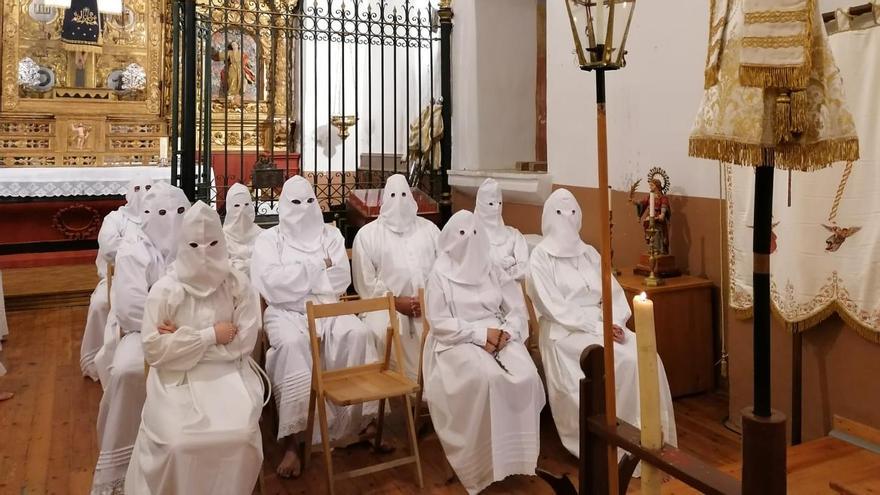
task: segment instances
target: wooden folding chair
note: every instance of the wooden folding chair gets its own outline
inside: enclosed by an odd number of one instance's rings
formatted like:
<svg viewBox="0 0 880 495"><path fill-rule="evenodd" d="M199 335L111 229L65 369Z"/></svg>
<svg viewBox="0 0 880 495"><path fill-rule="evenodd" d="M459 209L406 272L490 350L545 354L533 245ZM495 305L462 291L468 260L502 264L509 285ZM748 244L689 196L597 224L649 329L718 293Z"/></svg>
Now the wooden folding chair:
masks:
<svg viewBox="0 0 880 495"><path fill-rule="evenodd" d="M423 478L409 395L419 391L419 385L406 377L402 369L391 369L390 360L392 349L395 353L398 367L402 367L403 360L399 337L399 322L396 314L393 294L388 293L386 297L325 304L307 303L306 308L311 346L313 376L309 403L305 450L303 458L303 470L307 465L311 454L315 409L317 405L324 458L327 472L328 493L333 494L335 481L357 477L408 464L415 464L415 471L419 488L423 487ZM375 444L378 448L381 444L386 401L396 397L403 398L411 452L409 456L334 475L329 439L326 406L326 399L338 406L347 406L379 400L379 411ZM325 371L322 366L319 340L317 336L316 320L346 315L355 315L376 311L388 311L389 324L384 355L380 362L353 367Z"/></svg>
<svg viewBox="0 0 880 495"><path fill-rule="evenodd" d="M424 289L420 288L418 292L418 296L421 310L422 326L421 344L417 370L417 377L419 389L416 395L414 416L417 423L417 429L421 427L422 410L424 386L423 363L426 341L430 331L430 325L427 318L424 293Z"/></svg>
<svg viewBox="0 0 880 495"><path fill-rule="evenodd" d="M539 344L540 327L538 318L532 301L527 291L526 280L520 282L525 305L528 315L528 325L529 333L527 341L525 342L526 348L532 358L541 377L542 381L546 383L544 373L542 357L540 353Z"/></svg>

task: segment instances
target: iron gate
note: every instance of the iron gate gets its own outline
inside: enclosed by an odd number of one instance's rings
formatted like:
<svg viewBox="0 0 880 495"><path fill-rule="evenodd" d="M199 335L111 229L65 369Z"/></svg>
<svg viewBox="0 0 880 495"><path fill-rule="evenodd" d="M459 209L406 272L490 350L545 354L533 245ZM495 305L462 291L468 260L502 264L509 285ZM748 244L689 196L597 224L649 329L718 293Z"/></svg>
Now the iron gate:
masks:
<svg viewBox="0 0 880 495"><path fill-rule="evenodd" d="M191 198L213 203L223 213L225 192L236 181L252 186L258 217L272 221L283 181L297 173L311 180L326 217L340 220L350 190L381 187L392 173L402 173L441 204L441 214L447 218L451 209L447 176L451 155L451 93L449 56L452 15L448 0L442 0L439 9L427 0L271 0L174 0L172 4L172 82L170 90L171 117L172 178Z"/></svg>

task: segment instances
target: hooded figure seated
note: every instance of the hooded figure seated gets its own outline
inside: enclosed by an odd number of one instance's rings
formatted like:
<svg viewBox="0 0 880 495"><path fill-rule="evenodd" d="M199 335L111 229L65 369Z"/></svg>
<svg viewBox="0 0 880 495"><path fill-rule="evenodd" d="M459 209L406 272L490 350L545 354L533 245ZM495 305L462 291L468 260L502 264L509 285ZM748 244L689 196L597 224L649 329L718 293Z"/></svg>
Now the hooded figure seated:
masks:
<svg viewBox="0 0 880 495"><path fill-rule="evenodd" d="M106 376L101 377L104 393L99 407L97 430L100 449L93 479L92 494L115 493L122 488L132 451L138 432L146 393L144 377L144 355L140 334L146 299L151 287L162 278L175 259L182 220L190 204L181 189L159 182L145 195L141 217L141 229L137 238L123 244L117 253L116 268L111 296L112 308L105 335L104 344L96 360L107 360L106 368L99 364L99 370L106 369Z"/></svg>
<svg viewBox="0 0 880 495"><path fill-rule="evenodd" d="M249 276L252 255L257 236L264 230L255 224L255 210L251 194L247 187L237 182L229 188L226 197L226 216L223 228L230 262L234 268Z"/></svg>
<svg viewBox="0 0 880 495"><path fill-rule="evenodd" d="M545 404L544 389L535 366L524 345L528 333L525 303L520 286L491 262L487 236L470 211L458 211L447 223L438 240L440 254L428 279L426 291L426 315L431 325L424 355L424 379L425 395L436 432L449 462L469 494L478 493L492 483L516 474L534 475L540 447L540 412Z"/></svg>
<svg viewBox="0 0 880 495"><path fill-rule="evenodd" d="M505 225L502 215L502 192L499 184L493 178L487 178L480 186L477 193L474 213L480 223L486 231L491 249L491 258L494 264L514 280L521 281L527 277L528 269L529 248L524 236L515 228Z"/></svg>
<svg viewBox="0 0 880 495"><path fill-rule="evenodd" d="M259 369L250 357L261 321L259 300L245 275L231 268L219 217L215 210L199 201L185 214L178 244L178 254L170 272L153 285L146 302L141 330L145 360L151 367L147 380L147 395L139 431L126 477L125 492L132 494L244 494L253 491L262 463L262 445L258 421L262 409L264 389Z"/></svg>
<svg viewBox="0 0 880 495"><path fill-rule="evenodd" d="M286 452L276 471L283 477L298 476L302 465L297 453L297 434L306 429L312 376L312 363L306 306L307 302L336 303L351 283L351 272L343 236L336 227L325 224L311 183L301 176L295 176L284 183L279 206L279 225L261 232L256 241L251 267L251 280L268 305L264 315L264 327L271 346L266 355L266 368L272 383L279 421L278 440L286 439ZM375 362L376 354L371 333L355 315L320 319L316 328L320 338L323 363L327 369L349 367ZM378 404L373 402L345 407L327 404L330 440L338 445L353 442L378 414ZM314 442L321 439L316 430L315 438L298 440Z"/></svg>
<svg viewBox="0 0 880 495"><path fill-rule="evenodd" d="M418 361L421 350L422 322L418 291L423 288L436 258L436 244L440 231L432 222L417 216L417 204L413 197L411 189L402 175L396 174L388 179L383 192L379 218L359 230L353 242L352 266L354 277L354 286L359 295L364 298L383 297L389 291L393 293L401 330L400 340L405 362L403 368L409 378L417 380ZM384 350L386 345L387 329L389 325L387 312L373 312L364 316L364 321L375 337L377 350Z"/></svg>

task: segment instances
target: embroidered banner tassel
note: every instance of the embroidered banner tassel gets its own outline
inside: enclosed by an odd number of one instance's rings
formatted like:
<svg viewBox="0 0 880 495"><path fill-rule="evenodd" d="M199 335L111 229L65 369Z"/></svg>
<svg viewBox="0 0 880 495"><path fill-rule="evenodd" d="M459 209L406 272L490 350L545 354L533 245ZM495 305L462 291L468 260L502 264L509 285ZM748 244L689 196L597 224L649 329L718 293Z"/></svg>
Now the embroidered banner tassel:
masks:
<svg viewBox="0 0 880 495"><path fill-rule="evenodd" d="M788 93L783 93L778 96L776 100L774 122L774 134L778 143L786 143L792 139L791 103L791 99Z"/></svg>

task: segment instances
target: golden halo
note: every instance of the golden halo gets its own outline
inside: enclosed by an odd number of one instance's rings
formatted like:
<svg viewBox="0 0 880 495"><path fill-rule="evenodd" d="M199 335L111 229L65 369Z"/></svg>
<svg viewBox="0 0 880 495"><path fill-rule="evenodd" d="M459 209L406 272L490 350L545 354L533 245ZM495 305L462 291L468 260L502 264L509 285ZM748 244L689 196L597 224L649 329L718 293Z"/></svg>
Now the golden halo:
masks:
<svg viewBox="0 0 880 495"><path fill-rule="evenodd" d="M658 176L661 183L661 190L664 195L668 194L671 184L669 177L667 173L663 168L659 167L654 167L648 171L647 177L650 182L658 178Z"/></svg>

